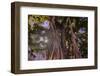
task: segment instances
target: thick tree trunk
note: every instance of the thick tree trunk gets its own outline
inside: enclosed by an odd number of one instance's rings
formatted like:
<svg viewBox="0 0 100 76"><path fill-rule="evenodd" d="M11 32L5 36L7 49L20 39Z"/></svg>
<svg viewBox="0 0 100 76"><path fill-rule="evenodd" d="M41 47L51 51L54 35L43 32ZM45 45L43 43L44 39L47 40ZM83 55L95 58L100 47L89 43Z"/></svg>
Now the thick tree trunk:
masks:
<svg viewBox="0 0 100 76"><path fill-rule="evenodd" d="M71 46L70 46L72 49L72 54L74 55L71 55L75 58L81 58L81 53L78 47L78 44L76 40L77 40L77 38L75 32L73 30L72 26L75 26L75 23L73 21L70 26L71 36Z"/></svg>
<svg viewBox="0 0 100 76"><path fill-rule="evenodd" d="M60 37L56 27L55 25L55 21L53 16L52 19L50 22L50 26L49 39L49 52L50 50L48 59L63 59L63 54L62 50Z"/></svg>

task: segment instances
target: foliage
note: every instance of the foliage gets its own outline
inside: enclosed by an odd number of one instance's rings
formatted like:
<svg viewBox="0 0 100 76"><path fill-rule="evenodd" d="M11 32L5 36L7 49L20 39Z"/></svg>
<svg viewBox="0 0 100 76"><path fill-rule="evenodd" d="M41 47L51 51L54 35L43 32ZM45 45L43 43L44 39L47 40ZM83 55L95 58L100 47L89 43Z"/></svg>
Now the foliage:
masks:
<svg viewBox="0 0 100 76"><path fill-rule="evenodd" d="M44 22L44 21L48 19L48 16L36 15L29 15L28 18L29 20L31 16L32 17L32 21L38 23Z"/></svg>

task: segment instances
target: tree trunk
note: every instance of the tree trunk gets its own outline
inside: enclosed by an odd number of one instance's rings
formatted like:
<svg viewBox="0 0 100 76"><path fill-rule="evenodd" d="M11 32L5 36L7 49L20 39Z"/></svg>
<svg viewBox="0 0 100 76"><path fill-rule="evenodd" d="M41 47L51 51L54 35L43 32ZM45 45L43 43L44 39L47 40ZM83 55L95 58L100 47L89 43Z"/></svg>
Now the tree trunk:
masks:
<svg viewBox="0 0 100 76"><path fill-rule="evenodd" d="M63 54L62 50L60 37L59 34L55 25L55 19L54 21L55 17L52 17L52 20L50 22L50 26L49 39L49 47L48 45L49 49L49 55L48 59L63 59Z"/></svg>

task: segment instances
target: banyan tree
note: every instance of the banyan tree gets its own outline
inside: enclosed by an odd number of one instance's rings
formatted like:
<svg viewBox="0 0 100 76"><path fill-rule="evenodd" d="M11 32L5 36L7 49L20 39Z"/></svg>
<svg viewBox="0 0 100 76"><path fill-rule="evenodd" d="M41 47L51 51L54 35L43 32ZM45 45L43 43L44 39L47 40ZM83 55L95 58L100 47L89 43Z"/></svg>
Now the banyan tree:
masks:
<svg viewBox="0 0 100 76"><path fill-rule="evenodd" d="M80 28L83 23L87 21L87 20L83 22L81 22L87 18L74 17L70 17L56 16L37 16L35 17L34 15L30 15L28 21L29 21L28 24L28 45L29 47L28 52L29 60L46 60L63 59L67 59L78 58L82 58L84 56L83 51L84 50L80 49L81 46L80 42L81 42L83 44L82 40L80 39L79 38L79 33L78 33ZM84 32L85 30L84 34L87 34L86 32L88 31L85 29ZM85 36L85 40L88 40L87 39L87 35ZM88 26L83 27L82 25L82 28L85 28ZM79 20L84 19L81 21ZM37 20L36 22L36 17L37 19ZM83 24L86 25L88 24ZM79 43L79 39L80 41ZM84 41L86 42L87 42L87 41ZM42 18L44 19L41 19ZM82 34L83 36L83 33ZM87 49L87 46L86 47Z"/></svg>

